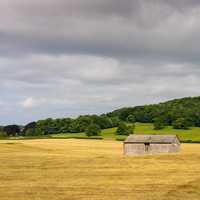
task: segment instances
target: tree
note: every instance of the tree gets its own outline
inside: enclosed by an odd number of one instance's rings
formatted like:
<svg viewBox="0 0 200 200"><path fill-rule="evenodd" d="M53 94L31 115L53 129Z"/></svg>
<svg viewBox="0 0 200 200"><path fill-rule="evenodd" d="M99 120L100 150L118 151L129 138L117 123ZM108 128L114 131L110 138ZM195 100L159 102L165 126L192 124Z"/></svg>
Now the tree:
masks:
<svg viewBox="0 0 200 200"><path fill-rule="evenodd" d="M200 128L200 97L189 97L187 98L177 99L169 101L163 103L148 105L132 107L118 109L114 111L107 114L107 116L112 117L117 117L121 120L126 121L128 120L130 115L134 116L137 122L150 123L154 122L154 118L160 118L164 119L165 125L172 125L172 122L179 118L183 118L187 119L187 123L189 123L189 126L199 126Z"/></svg>
<svg viewBox="0 0 200 200"><path fill-rule="evenodd" d="M136 122L135 116L131 114L127 117L127 122L134 123Z"/></svg>
<svg viewBox="0 0 200 200"><path fill-rule="evenodd" d="M162 118L158 118L158 117L154 119L154 124L153 122L154 128L154 130L160 130L164 128L165 127L165 123Z"/></svg>
<svg viewBox="0 0 200 200"><path fill-rule="evenodd" d="M32 136L36 135L36 126L37 126L36 122L32 122L28 123L24 128L22 132L24 134L22 135L28 136Z"/></svg>
<svg viewBox="0 0 200 200"><path fill-rule="evenodd" d="M108 116L104 115L99 116L97 115L91 115L90 117L92 121L92 123L99 125L101 129L110 128L112 127L112 122L110 118Z"/></svg>
<svg viewBox="0 0 200 200"><path fill-rule="evenodd" d="M101 129L99 125L95 124L90 124L87 128L85 133L87 133L85 134L89 137L92 136L96 136L100 135L101 131Z"/></svg>
<svg viewBox="0 0 200 200"><path fill-rule="evenodd" d="M115 117L110 117L111 123L112 123L112 127L117 127L121 121L120 120L117 116Z"/></svg>
<svg viewBox="0 0 200 200"><path fill-rule="evenodd" d="M84 132L91 123L91 118L88 116L79 116L74 122L75 124L74 125L76 128L77 132Z"/></svg>
<svg viewBox="0 0 200 200"><path fill-rule="evenodd" d="M44 135L45 133L45 129L47 125L46 122L46 120L41 120L37 121L37 123L36 128L37 126L36 131L39 136L40 135Z"/></svg>
<svg viewBox="0 0 200 200"><path fill-rule="evenodd" d="M127 126L126 123L122 122L121 121L117 128L116 133L118 135L126 135L133 134L134 130L134 125Z"/></svg>
<svg viewBox="0 0 200 200"><path fill-rule="evenodd" d="M5 126L3 129L3 133L4 131L7 135L8 136L16 136L20 134L20 127L17 125L7 125L9 126Z"/></svg>
<svg viewBox="0 0 200 200"><path fill-rule="evenodd" d="M127 126L127 135L133 134L134 133L135 125L136 124L132 124L132 125Z"/></svg>
<svg viewBox="0 0 200 200"><path fill-rule="evenodd" d="M79 126L78 128L77 123L75 119L73 119L69 126L69 132L72 133L78 133L79 131Z"/></svg>
<svg viewBox="0 0 200 200"><path fill-rule="evenodd" d="M187 121L187 120L184 119L186 118L179 118L175 120L172 124L173 128L176 129L189 129L189 125Z"/></svg>

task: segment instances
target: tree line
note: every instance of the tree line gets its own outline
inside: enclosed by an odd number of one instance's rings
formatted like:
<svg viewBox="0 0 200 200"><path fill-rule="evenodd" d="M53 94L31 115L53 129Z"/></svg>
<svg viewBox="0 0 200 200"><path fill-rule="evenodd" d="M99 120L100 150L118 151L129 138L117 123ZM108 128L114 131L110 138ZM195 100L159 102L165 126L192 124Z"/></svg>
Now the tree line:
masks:
<svg viewBox="0 0 200 200"><path fill-rule="evenodd" d="M134 132L134 124L132 120L132 125L128 125L117 117L109 117L106 115L96 116L98 115L86 115L84 116L80 116L76 119L68 118L54 119L50 118L29 123L23 127L24 126L13 125L9 125L4 127L0 127L0 132L4 134L4 136L38 136L55 134L62 133L76 133L85 132L87 136L96 136L100 135L102 129L117 127L118 127L116 133L116 134L121 135L128 135Z"/></svg>
<svg viewBox="0 0 200 200"><path fill-rule="evenodd" d="M113 117L117 117L121 120L126 121L130 116L134 117L136 122L149 123L154 123L154 128L157 129L161 129L165 127L166 126L173 126L173 128L178 129L188 129L193 126L198 127L200 127L200 97L186 97L188 98L177 99L169 101L162 103L150 105L131 107L119 109L114 111L107 114L107 116Z"/></svg>
<svg viewBox="0 0 200 200"><path fill-rule="evenodd" d="M117 134L127 134L133 132L135 122L150 123L154 123L154 129L161 129L167 126L172 126L176 129L188 129L192 126L200 127L200 97L189 97L187 98L177 99L157 104L140 106L123 108L114 111L109 113L98 116L99 115L86 115L80 116L75 119L69 118L62 118L54 119L50 118L29 123L25 126L10 125L4 127L0 127L0 132L8 136L28 136L47 135L61 133L76 133L85 132L88 136L93 135L99 134L102 129L118 127ZM133 127L127 126L126 123L130 123L133 124Z"/></svg>
<svg viewBox="0 0 200 200"><path fill-rule="evenodd" d="M89 135L91 134L96 135L92 133L92 129L100 130L103 129L117 127L121 122L118 117L109 117L106 115L85 115L83 116L79 116L79 117L75 119L69 118L62 118L54 119L50 118L29 123L23 127L21 125L21 127L17 125L9 125L1 128L1 132L5 134L7 136L37 136L54 134L63 133L76 133L85 132Z"/></svg>

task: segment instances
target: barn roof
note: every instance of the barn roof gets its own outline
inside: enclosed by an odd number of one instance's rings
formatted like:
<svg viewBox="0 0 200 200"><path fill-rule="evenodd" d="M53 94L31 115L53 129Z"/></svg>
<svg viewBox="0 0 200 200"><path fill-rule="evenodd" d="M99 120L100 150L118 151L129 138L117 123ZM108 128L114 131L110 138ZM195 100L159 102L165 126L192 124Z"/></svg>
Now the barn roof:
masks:
<svg viewBox="0 0 200 200"><path fill-rule="evenodd" d="M167 144L174 143L178 138L177 139L176 135L138 135L132 134L131 136L130 134L124 142L125 143L154 143Z"/></svg>

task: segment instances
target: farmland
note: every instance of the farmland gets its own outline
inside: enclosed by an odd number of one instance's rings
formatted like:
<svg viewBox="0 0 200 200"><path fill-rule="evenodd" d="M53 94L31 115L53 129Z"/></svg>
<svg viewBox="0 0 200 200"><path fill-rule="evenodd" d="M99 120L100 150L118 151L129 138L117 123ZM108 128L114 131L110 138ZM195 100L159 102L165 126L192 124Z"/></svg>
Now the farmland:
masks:
<svg viewBox="0 0 200 200"><path fill-rule="evenodd" d="M135 200L141 199L146 200L152 200L156 199L163 200L182 200L186 199L195 200L199 200L200 192L200 144L182 144L182 149L180 153L175 154L135 157L126 157L122 155L122 143L118 141L107 140L50 139L36 140L20 140L16 141L10 140L0 140L0 190L1 200L11 200L15 199L26 200L74 200L79 199L86 200L90 199L105 200L114 200L118 199Z"/></svg>

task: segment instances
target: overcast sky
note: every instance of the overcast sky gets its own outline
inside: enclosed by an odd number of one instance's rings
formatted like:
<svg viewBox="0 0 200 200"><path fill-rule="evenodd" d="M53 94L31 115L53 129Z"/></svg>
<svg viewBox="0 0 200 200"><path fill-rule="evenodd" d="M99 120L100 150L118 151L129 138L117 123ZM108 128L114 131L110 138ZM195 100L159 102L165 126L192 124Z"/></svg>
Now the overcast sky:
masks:
<svg viewBox="0 0 200 200"><path fill-rule="evenodd" d="M116 108L154 103L180 97L200 95L200 0L194 0L60 0L1 0L0 6L0 124L24 123L49 117L61 117L76 116L82 114L98 114L111 111Z"/></svg>

